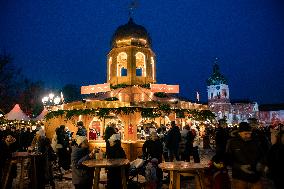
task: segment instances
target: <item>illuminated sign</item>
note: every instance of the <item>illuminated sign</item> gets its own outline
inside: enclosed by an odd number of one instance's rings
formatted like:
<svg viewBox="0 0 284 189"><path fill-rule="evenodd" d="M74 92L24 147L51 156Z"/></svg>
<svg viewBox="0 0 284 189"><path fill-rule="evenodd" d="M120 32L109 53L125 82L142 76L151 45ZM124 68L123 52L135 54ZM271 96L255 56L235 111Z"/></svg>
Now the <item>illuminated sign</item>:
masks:
<svg viewBox="0 0 284 189"><path fill-rule="evenodd" d="M103 84L92 85L86 86L82 86L81 89L81 94L89 94L103 92L107 92L111 90L110 88L110 84L109 83L105 83Z"/></svg>
<svg viewBox="0 0 284 189"><path fill-rule="evenodd" d="M150 87L151 88L151 92L157 92L172 93L179 93L179 85L174 85L158 84L151 84Z"/></svg>

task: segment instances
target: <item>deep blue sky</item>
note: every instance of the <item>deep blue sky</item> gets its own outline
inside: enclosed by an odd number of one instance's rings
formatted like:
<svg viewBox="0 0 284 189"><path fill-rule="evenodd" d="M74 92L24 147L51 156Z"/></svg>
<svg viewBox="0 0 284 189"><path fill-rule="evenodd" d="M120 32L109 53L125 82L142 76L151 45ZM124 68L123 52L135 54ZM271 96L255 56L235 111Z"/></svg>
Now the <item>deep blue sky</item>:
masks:
<svg viewBox="0 0 284 189"><path fill-rule="evenodd" d="M201 91L201 101L206 101L206 80L211 73L214 57L219 57L221 70L229 80L231 99L241 99L248 98L263 103L273 103L284 102L284 86L283 82L284 62L284 7L283 0L191 0L139 0L139 8L135 11L134 18L135 22L145 26L151 35L153 43L153 49L157 56L157 73L159 83L180 84L182 96L194 99L195 91ZM69 83L84 85L106 82L106 55L110 48L110 40L113 33L118 26L127 22L128 18L127 8L130 1L121 0L0 0L0 48L5 49L13 56L15 65L23 68L24 73L34 80L42 80L50 87L59 87Z"/></svg>

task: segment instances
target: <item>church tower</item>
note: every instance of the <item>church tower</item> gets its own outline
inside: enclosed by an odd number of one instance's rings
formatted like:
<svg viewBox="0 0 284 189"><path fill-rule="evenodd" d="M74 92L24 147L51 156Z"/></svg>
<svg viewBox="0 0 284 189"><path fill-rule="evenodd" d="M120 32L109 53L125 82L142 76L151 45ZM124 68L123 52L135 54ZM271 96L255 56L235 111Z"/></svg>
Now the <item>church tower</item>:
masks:
<svg viewBox="0 0 284 189"><path fill-rule="evenodd" d="M231 105L229 95L230 95L229 91L228 82L226 78L221 74L220 69L218 64L218 60L216 57L213 67L213 71L212 75L208 78L207 83L208 101L208 105L209 109L215 113L218 119L224 118L228 118L231 110Z"/></svg>
<svg viewBox="0 0 284 189"><path fill-rule="evenodd" d="M220 69L218 64L218 60L216 57L215 62L213 68L213 72L211 76L208 78L207 83L208 101L209 103L216 102L230 102L229 97L229 89L227 79L220 73Z"/></svg>
<svg viewBox="0 0 284 189"><path fill-rule="evenodd" d="M139 85L152 83L156 83L156 58L154 53L151 48L151 40L150 36L147 31L143 26L136 24L131 16L127 24L119 26L116 30L111 40L111 49L107 57L107 83L110 83L112 85L124 84L129 85Z"/></svg>

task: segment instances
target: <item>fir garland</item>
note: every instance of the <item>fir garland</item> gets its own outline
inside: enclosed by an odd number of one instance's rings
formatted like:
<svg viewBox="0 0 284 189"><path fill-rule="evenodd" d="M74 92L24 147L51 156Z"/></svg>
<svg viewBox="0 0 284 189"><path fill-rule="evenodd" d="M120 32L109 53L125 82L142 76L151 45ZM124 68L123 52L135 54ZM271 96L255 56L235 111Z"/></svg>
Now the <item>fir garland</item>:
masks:
<svg viewBox="0 0 284 189"><path fill-rule="evenodd" d="M130 107L108 108L86 109L63 110L53 111L48 113L45 117L46 121L60 116L65 116L66 119L69 120L77 116L83 115L98 116L100 119L108 117L110 113L127 115L132 114L136 112L140 112L142 117L153 118L159 117L163 115L168 115L173 112L175 112L176 113L178 118L184 118L186 114L187 116L199 121L206 121L207 119L211 120L215 119L215 115L209 110L201 110L177 109L171 109L169 104L163 104L155 108Z"/></svg>
<svg viewBox="0 0 284 189"><path fill-rule="evenodd" d="M164 98L169 97L163 92L157 92L153 94L155 95L154 96L158 97L159 98Z"/></svg>
<svg viewBox="0 0 284 189"><path fill-rule="evenodd" d="M110 98L106 98L103 100L108 101L116 101L120 100L116 97L108 97Z"/></svg>

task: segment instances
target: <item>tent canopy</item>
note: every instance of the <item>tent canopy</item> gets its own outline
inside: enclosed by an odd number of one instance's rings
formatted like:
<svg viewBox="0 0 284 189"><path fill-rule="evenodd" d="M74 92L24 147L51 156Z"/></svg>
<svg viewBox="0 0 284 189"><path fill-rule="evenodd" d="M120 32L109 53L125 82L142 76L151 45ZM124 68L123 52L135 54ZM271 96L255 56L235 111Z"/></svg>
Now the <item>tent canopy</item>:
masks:
<svg viewBox="0 0 284 189"><path fill-rule="evenodd" d="M33 120L38 121L45 119L44 118L46 114L47 116L48 110L46 108L44 108L40 115L39 115Z"/></svg>
<svg viewBox="0 0 284 189"><path fill-rule="evenodd" d="M21 109L19 105L20 104L16 104L12 110L8 113L5 115L5 119L10 120L20 120L27 121L31 119L21 110Z"/></svg>

